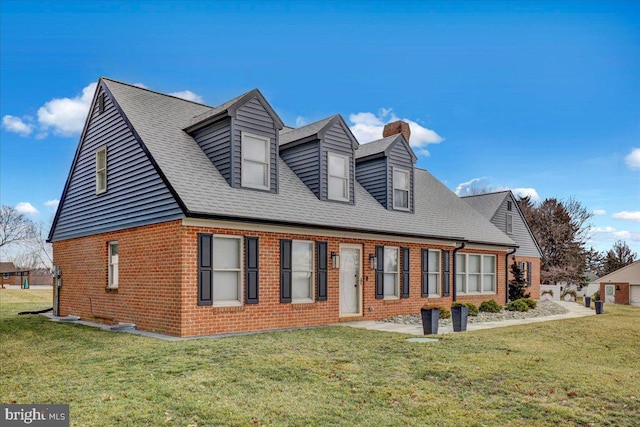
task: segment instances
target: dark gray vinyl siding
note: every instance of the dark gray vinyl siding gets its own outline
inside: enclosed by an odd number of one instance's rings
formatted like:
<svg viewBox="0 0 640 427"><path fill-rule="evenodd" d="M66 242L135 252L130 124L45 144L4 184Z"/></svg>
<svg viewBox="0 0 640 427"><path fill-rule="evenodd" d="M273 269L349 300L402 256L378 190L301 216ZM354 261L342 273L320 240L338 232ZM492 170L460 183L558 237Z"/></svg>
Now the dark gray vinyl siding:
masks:
<svg viewBox="0 0 640 427"><path fill-rule="evenodd" d="M392 168L396 167L402 169L409 171L410 179L410 193L409 208L412 213L414 210L414 183L413 164L411 156L404 144L401 142L396 142L391 148L388 159L388 178L389 176L388 185L388 207L393 209L393 177Z"/></svg>
<svg viewBox="0 0 640 427"><path fill-rule="evenodd" d="M319 174L319 142L318 140L306 143L280 151L280 156L293 171L318 198L320 197Z"/></svg>
<svg viewBox="0 0 640 427"><path fill-rule="evenodd" d="M278 154L277 133L273 119L257 98L253 98L237 110L233 124L234 139L233 144L233 160L234 186L241 187L241 136L242 132L246 132L260 136L270 138L271 143L270 186L270 192L277 193L278 183L278 172L277 168L278 158Z"/></svg>
<svg viewBox="0 0 640 427"><path fill-rule="evenodd" d="M210 160L231 186L231 119L227 118L219 122L197 131L192 135L201 148Z"/></svg>
<svg viewBox="0 0 640 427"><path fill-rule="evenodd" d="M524 220L516 207L516 202L509 196L507 196L491 220L494 225L514 240L515 243L519 245L515 255L517 256L536 257L540 257L541 256ZM513 214L513 234L507 234L506 231L506 217L508 213ZM507 207L507 201L511 201L513 205L511 212L508 212Z"/></svg>
<svg viewBox="0 0 640 427"><path fill-rule="evenodd" d="M321 158L322 164L321 181L321 200L327 200L328 188L328 152L336 153L340 155L347 156L350 160L349 182L350 186L349 192L350 196L349 202L352 204L354 203L354 151L352 147L352 143L339 122L337 122L326 131L322 143L322 154Z"/></svg>
<svg viewBox="0 0 640 427"><path fill-rule="evenodd" d="M77 161L72 171L68 187L61 203L60 211L52 239L56 241L167 221L185 217L182 211L141 147L114 106L110 98L106 96L105 113L99 114L97 104L94 106L87 131L81 144ZM107 191L96 196L95 169L95 150L107 146Z"/></svg>
<svg viewBox="0 0 640 427"><path fill-rule="evenodd" d="M385 207L387 207L387 199L386 172L387 164L386 157L356 163L356 179L377 201Z"/></svg>

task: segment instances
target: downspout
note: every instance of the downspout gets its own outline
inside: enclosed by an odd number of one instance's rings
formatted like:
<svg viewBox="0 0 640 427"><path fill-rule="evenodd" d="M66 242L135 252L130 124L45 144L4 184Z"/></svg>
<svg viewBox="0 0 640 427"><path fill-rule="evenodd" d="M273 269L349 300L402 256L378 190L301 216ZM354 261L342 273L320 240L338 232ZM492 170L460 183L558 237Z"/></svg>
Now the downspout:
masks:
<svg viewBox="0 0 640 427"><path fill-rule="evenodd" d="M455 302L457 301L457 273L456 275L457 269L457 257L456 255L458 251L462 249L466 246L465 242L460 242L461 246L457 247L453 250L453 290L452 295L453 293L453 297L452 301Z"/></svg>
<svg viewBox="0 0 640 427"><path fill-rule="evenodd" d="M518 248L513 248L512 250L506 253L505 258L505 281L506 287L505 304L509 302L509 298L508 294L509 288L509 281L508 277L509 273L509 264L508 260L509 256L515 253L517 249Z"/></svg>

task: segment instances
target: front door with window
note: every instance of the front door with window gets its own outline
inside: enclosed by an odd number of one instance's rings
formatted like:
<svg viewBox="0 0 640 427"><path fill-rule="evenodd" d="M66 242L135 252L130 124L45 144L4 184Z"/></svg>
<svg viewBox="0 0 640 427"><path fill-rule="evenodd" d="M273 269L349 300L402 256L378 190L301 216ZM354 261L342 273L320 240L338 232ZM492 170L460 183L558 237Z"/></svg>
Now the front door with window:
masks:
<svg viewBox="0 0 640 427"><path fill-rule="evenodd" d="M361 315L361 301L362 289L361 284L362 258L361 253L363 248L359 245L340 245L340 316L348 316Z"/></svg>

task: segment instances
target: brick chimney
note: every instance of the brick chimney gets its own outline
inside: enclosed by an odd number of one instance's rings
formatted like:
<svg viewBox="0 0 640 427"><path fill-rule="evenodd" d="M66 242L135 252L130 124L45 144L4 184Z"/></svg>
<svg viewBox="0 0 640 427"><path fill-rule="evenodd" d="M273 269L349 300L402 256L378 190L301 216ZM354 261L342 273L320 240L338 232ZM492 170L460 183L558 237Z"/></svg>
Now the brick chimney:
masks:
<svg viewBox="0 0 640 427"><path fill-rule="evenodd" d="M409 142L411 133L409 124L403 121L399 120L394 122L386 124L383 131L383 138L384 138L401 133L405 138L407 142Z"/></svg>

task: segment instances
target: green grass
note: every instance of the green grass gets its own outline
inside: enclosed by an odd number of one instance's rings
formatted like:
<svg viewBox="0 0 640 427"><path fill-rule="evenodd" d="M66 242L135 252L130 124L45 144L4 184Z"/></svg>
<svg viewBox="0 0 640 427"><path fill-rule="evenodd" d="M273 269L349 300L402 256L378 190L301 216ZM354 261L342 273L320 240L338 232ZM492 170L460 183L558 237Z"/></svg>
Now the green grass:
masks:
<svg viewBox="0 0 640 427"><path fill-rule="evenodd" d="M640 426L640 308L606 305L604 315L443 336L437 344L406 343L404 335L340 327L334 327L177 342L166 342L124 333L107 332L79 325L48 322L43 316L17 316L17 311L50 307L51 291L0 290L0 403L70 403L72 426L143 426L282 425L361 425L522 426L527 425Z"/></svg>

